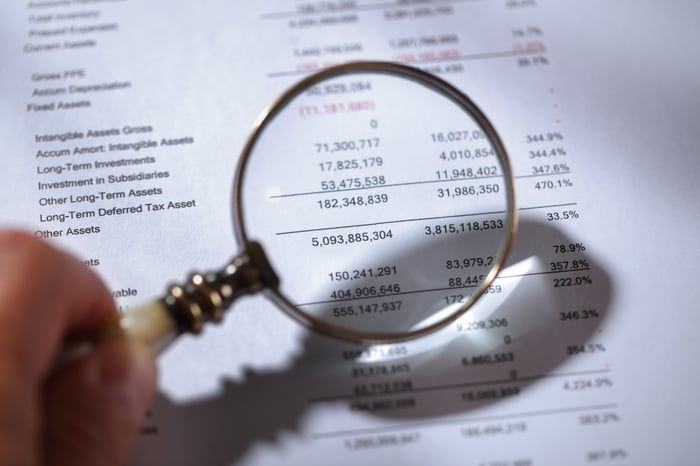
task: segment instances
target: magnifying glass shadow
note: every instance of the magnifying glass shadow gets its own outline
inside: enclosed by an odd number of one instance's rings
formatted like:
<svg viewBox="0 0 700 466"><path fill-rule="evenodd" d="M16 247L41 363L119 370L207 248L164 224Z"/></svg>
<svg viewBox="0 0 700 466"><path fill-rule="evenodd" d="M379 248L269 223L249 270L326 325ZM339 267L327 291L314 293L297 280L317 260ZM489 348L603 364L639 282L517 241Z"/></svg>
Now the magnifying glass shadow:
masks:
<svg viewBox="0 0 700 466"><path fill-rule="evenodd" d="M339 418L346 419L354 413L364 417L350 424L354 426L366 425L367 429L429 424L441 418L466 419L477 409L521 396L537 385L560 375L563 364L580 353L605 351L605 345L594 343L609 316L613 291L611 278L592 253L551 224L522 219L507 265L494 283L508 291L485 296L455 324L437 334L414 341L371 349L339 342L309 332L298 357L282 371L247 371L241 380L223 379L217 396L180 403L159 394L130 464L209 465L215 466L235 464L261 445L281 444L290 433L302 442L341 441L359 435L362 430L342 429L321 412L336 411ZM306 432L303 425L313 418L316 432Z"/></svg>

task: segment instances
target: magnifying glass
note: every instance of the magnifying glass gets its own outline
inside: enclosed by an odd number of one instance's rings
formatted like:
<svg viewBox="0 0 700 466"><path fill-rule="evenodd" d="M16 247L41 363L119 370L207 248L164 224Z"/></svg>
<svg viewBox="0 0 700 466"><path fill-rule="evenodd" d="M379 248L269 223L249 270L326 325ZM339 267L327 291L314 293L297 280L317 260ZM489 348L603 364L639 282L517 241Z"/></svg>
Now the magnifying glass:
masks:
<svg viewBox="0 0 700 466"><path fill-rule="evenodd" d="M221 321L225 310L240 296L261 291L289 315L312 330L348 341L363 343L389 343L418 337L449 325L466 312L489 288L506 258L516 226L513 178L505 148L490 122L469 98L448 83L419 69L389 62L357 62L324 69L291 87L259 117L241 155L235 178L232 203L235 234L244 251L219 271L191 275L185 284L171 286L163 298L121 314L119 325L126 332L160 350L182 333L199 333L207 321Z"/></svg>

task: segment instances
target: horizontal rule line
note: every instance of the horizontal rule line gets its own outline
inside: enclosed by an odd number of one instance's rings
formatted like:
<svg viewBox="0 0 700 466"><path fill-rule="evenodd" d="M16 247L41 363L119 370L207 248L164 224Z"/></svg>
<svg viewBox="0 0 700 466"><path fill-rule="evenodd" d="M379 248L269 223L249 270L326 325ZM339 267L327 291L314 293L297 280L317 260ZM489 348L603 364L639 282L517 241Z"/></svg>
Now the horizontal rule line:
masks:
<svg viewBox="0 0 700 466"><path fill-rule="evenodd" d="M529 55L536 54L546 53L546 48L542 48L535 50L509 51L479 53L450 57L422 60L400 61L408 65L425 65L435 63L440 63L464 61L468 61L497 58L503 58ZM309 74L322 69L322 67L315 70L300 70L273 72L267 74L269 78L295 76Z"/></svg>
<svg viewBox="0 0 700 466"><path fill-rule="evenodd" d="M522 175L514 176L515 179L521 179L534 178L552 176L568 175L572 173L569 171L562 171L560 172L552 172L548 173L536 174Z"/></svg>
<svg viewBox="0 0 700 466"><path fill-rule="evenodd" d="M463 218L477 216L501 214L505 214L505 211L494 211L492 212L485 212L469 214L460 214L445 216L428 217L404 219L393 220L360 224L343 225L317 228L276 232L275 235L287 235L305 233L363 227L367 227L392 224L437 220L441 220L455 218ZM540 206L526 207L519 208L520 211L538 209L542 209L577 205L577 203L566 203L562 204L556 204Z"/></svg>
<svg viewBox="0 0 700 466"><path fill-rule="evenodd" d="M355 5L351 7L335 10L309 11L285 11L265 13L260 16L264 20L268 20L281 19L314 15L319 15L340 14L361 11L381 10L393 8L408 7L412 5L403 5L393 2L383 3L359 5ZM484 0L443 0L442 4L459 3L472 3Z"/></svg>
<svg viewBox="0 0 700 466"><path fill-rule="evenodd" d="M289 231L276 233L276 235L284 235L302 233L343 229L361 227L406 223L434 220L440 220L454 218L460 218L486 215L505 214L505 211L494 211L492 212L485 212L469 214L460 214L445 216L414 218L393 220L360 224L344 225L339 226Z"/></svg>
<svg viewBox="0 0 700 466"><path fill-rule="evenodd" d="M299 307L321 304L340 303L350 301L378 299L389 297L406 295L446 291L460 289L474 288L478 287L481 283L478 285L468 285L457 287L450 287L416 290L401 292L387 293L378 295L353 297L347 298L326 300L313 302L301 303L297 303L296 306Z"/></svg>
<svg viewBox="0 0 700 466"><path fill-rule="evenodd" d="M390 297L415 294L438 292L461 290L465 289L476 288L482 283L478 284L436 288L389 293L367 296L357 296L346 298L325 300L301 303L296 303L295 306L300 307L322 304L339 303L354 301L380 299ZM555 274L590 271L590 267L552 271L530 272L521 274L509 275L497 275L494 280L513 278L522 278L530 276L548 275ZM348 284L347 286L352 286Z"/></svg>
<svg viewBox="0 0 700 466"><path fill-rule="evenodd" d="M583 267L583 268L552 271L530 272L522 274L508 275L500 275L496 276L495 280L501 279L512 278L518 278L530 276L549 275L553 274L570 273L574 272L591 271L590 267Z"/></svg>
<svg viewBox="0 0 700 466"><path fill-rule="evenodd" d="M466 178L456 178L440 180L431 180L413 181L380 185L369 186L343 189L320 191L313 191L296 193L273 195L269 196L270 199L279 198L284 198L301 196L338 193L342 192L375 189L380 189L393 187L397 187L419 185L454 182L465 181L475 181L487 179L499 178L503 179L503 175L488 175L490 176L485 176Z"/></svg>
<svg viewBox="0 0 700 466"><path fill-rule="evenodd" d="M294 193L271 195L268 199L276 199L315 195L338 193L347 192L386 188L407 186L459 182L472 181L477 182L481 180L499 178L504 179L503 175L490 175L488 176L462 177L448 179L434 180L425 180L386 184L381 185L365 186L360 187L320 191L309 191ZM550 176L555 176L568 174L570 172L561 172L557 173L553 173L533 175L521 175L512 177L517 180L520 179L534 178Z"/></svg>
<svg viewBox="0 0 700 466"><path fill-rule="evenodd" d="M504 415L483 416L479 417L433 421L417 422L400 425L339 431L335 431L315 433L311 435L312 439L321 439L373 434L395 431L402 431L411 429L449 425L514 419L532 417L572 413L610 409L618 409L617 403L609 403L607 404L579 406L573 407L515 413Z"/></svg>
<svg viewBox="0 0 700 466"><path fill-rule="evenodd" d="M538 209L555 208L572 206L576 206L578 202L571 202L573 203L568 203L554 204L538 206L524 207L519 208L518 210L521 211L534 210Z"/></svg>

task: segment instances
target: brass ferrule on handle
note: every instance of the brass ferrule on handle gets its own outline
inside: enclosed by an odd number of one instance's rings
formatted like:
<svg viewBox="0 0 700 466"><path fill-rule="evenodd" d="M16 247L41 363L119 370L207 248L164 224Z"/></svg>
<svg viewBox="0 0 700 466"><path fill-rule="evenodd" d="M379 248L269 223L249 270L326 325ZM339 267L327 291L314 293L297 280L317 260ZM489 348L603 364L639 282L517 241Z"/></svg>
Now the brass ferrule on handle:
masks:
<svg viewBox="0 0 700 466"><path fill-rule="evenodd" d="M161 299L130 308L117 316L90 339L69 342L63 349L58 358L57 365L63 364L91 351L94 346L107 339L118 337L132 338L146 344L157 354L183 333L199 334L206 322L220 322L226 309L240 296L257 292L264 288L276 289L280 283L261 246L255 242L248 242L243 253L233 259L221 270L203 274L193 273L185 284L170 286L166 295Z"/></svg>
<svg viewBox="0 0 700 466"><path fill-rule="evenodd" d="M220 322L226 309L240 296L255 293L264 288L278 288L279 279L272 269L261 246L254 241L247 245L245 252L234 258L221 270L203 274L195 273L190 276L185 284L176 284L170 286L166 295L160 301L174 321L177 334L188 333L199 334L207 322Z"/></svg>

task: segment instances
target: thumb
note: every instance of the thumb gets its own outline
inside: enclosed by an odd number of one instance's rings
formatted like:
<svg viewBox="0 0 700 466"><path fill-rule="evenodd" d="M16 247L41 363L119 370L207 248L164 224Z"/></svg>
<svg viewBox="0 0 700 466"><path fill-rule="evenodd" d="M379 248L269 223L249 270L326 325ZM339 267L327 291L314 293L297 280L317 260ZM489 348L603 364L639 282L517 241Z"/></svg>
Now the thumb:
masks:
<svg viewBox="0 0 700 466"><path fill-rule="evenodd" d="M141 344L118 338L103 343L87 356L61 368L49 381L45 392L44 407L45 422L44 439L45 464L50 465L78 464L83 465L120 465L126 463L135 439L155 392L156 370L153 356L149 350Z"/></svg>

